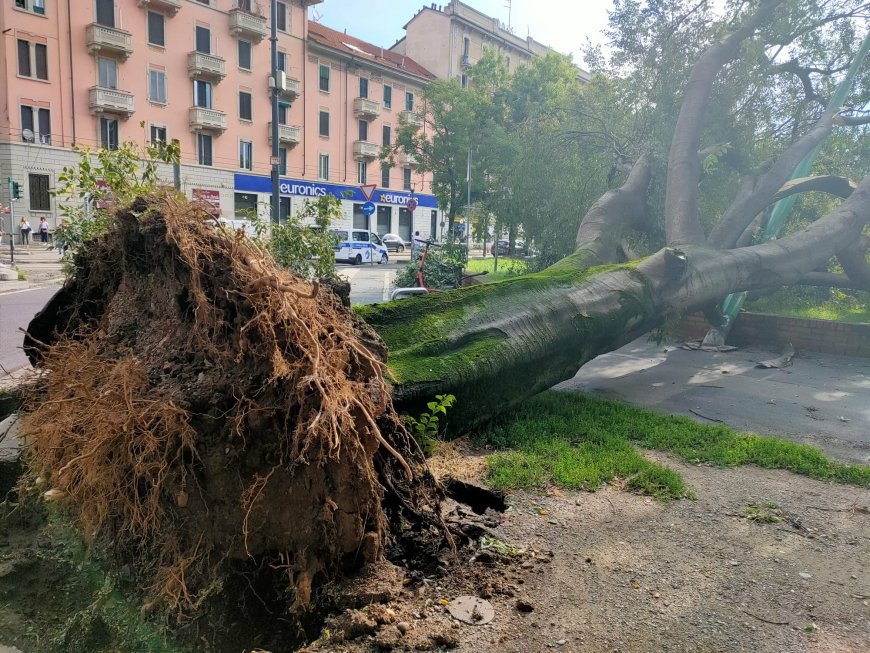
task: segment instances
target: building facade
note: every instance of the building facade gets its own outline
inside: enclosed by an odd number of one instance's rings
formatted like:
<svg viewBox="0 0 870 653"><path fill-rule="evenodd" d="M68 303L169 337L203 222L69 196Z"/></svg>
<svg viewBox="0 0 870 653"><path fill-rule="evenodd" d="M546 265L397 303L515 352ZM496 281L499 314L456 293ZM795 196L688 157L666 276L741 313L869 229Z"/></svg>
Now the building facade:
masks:
<svg viewBox="0 0 870 653"><path fill-rule="evenodd" d="M184 193L213 203L226 219L253 209L266 217L271 190L271 66L269 0L112 0L0 0L0 31L5 40L0 57L0 176L20 182L24 197L15 204L16 215L27 214L32 223L44 215L53 226L57 218L57 200L51 193L61 169L79 160L72 147L116 147L125 140L139 143L178 140L181 147L181 182ZM429 233L438 208L427 178L413 169L411 160L390 171L379 166L380 148L398 124L398 114L414 117L420 91L433 74L404 57L339 33L307 22L307 7L323 0L284 0L277 3L279 66L283 73L279 119L282 215L295 210L304 199L332 192L342 197L342 226L363 226L361 184L375 184L376 215L367 224L384 234L384 228L409 236L413 230ZM3 204L10 202L5 182L0 189ZM163 168L168 183L172 181L171 170Z"/></svg>
<svg viewBox="0 0 870 653"><path fill-rule="evenodd" d="M419 10L404 27L406 35L391 47L391 51L410 57L439 78L459 80L463 87L468 85L467 70L476 63L486 50L498 53L503 57L509 71L513 72L519 66L529 62L534 56L542 56L553 50L529 36L523 40L497 19L486 15L459 0L450 0L449 4L441 6L434 3ZM582 81L589 81L589 73L578 68L578 75Z"/></svg>

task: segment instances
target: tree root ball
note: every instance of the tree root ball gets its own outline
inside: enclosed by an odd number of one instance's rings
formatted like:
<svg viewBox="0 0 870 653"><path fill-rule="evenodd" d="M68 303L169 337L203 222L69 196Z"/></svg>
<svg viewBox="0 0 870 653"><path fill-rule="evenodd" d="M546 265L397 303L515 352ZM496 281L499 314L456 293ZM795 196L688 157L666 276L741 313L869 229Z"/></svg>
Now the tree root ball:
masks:
<svg viewBox="0 0 870 653"><path fill-rule="evenodd" d="M260 245L217 226L199 206L170 194L141 199L118 213L110 229L76 256L74 275L30 325L24 348L43 371L27 394L22 428L31 474L46 477L93 546L133 563L151 600L150 606L191 612L220 585L227 570L254 565L282 585L288 612L305 612L322 582L382 558L400 530L450 539L440 520L440 490L426 469L423 458L392 409L390 393L382 375L386 352L378 336L352 314L332 292L279 269Z"/></svg>

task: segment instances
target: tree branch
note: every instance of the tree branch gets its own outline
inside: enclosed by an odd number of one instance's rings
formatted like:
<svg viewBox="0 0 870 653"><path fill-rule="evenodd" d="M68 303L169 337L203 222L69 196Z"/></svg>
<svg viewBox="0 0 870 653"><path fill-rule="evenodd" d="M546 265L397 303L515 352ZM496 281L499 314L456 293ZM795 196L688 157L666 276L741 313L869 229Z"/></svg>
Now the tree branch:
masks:
<svg viewBox="0 0 870 653"><path fill-rule="evenodd" d="M836 255L845 273L853 282L862 286L866 289L870 287L870 266L867 261L867 250L870 243L870 238L862 234L860 238Z"/></svg>
<svg viewBox="0 0 870 653"><path fill-rule="evenodd" d="M870 114L858 116L851 116L839 114L833 120L834 124L845 126L860 126L870 124Z"/></svg>
<svg viewBox="0 0 870 653"><path fill-rule="evenodd" d="M722 249L734 247L741 235L757 214L768 206L777 192L788 180L803 159L808 154L829 135L832 127L832 121L838 110L830 109L825 111L810 131L787 148L774 162L768 171L758 178L751 193L737 198L726 211L711 231L708 241L709 245Z"/></svg>
<svg viewBox="0 0 870 653"><path fill-rule="evenodd" d="M809 272L800 278L796 285L803 285L823 287L833 287L865 291L870 291L870 284L863 284L852 281L849 277L845 275L826 272Z"/></svg>
<svg viewBox="0 0 870 653"><path fill-rule="evenodd" d="M698 214L698 201L700 173L698 154L701 136L715 78L722 67L736 55L742 42L752 36L757 28L768 20L782 0L763 0L758 10L745 21L743 25L719 42L709 47L695 64L688 82L669 153L665 211L667 244L703 243L705 238Z"/></svg>

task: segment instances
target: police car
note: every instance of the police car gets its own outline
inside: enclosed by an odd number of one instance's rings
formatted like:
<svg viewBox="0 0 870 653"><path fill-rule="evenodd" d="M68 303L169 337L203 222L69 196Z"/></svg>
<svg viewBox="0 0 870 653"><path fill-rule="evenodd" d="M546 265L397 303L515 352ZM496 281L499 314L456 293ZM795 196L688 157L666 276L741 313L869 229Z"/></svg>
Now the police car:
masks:
<svg viewBox="0 0 870 653"><path fill-rule="evenodd" d="M355 264L360 264L370 262L377 262L385 265L389 260L387 248L377 234L366 230L346 230L338 229L333 231L337 241L333 248L336 262L343 262Z"/></svg>

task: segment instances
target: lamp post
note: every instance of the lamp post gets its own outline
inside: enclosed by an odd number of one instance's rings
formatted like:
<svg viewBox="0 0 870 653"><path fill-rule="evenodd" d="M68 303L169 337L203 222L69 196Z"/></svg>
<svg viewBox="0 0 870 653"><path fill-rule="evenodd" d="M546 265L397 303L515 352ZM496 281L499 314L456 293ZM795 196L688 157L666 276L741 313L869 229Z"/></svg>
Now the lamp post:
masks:
<svg viewBox="0 0 870 653"><path fill-rule="evenodd" d="M272 109L272 123L271 128L272 138L271 173L272 190L271 203L271 221L275 224L280 223L280 168L279 127L278 121L279 113L279 100L280 86L278 72L277 26L277 0L270 0L271 10L271 73L273 82L271 91Z"/></svg>

